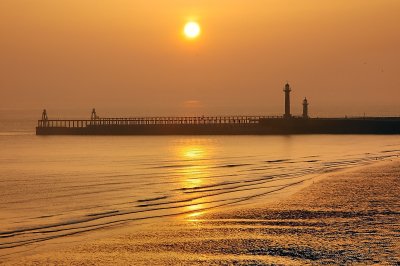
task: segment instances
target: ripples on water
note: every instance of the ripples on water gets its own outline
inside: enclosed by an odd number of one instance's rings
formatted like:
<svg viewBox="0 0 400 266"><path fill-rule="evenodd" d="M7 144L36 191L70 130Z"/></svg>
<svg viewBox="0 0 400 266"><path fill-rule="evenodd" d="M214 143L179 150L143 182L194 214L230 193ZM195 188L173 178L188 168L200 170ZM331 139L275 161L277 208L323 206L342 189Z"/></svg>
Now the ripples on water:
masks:
<svg viewBox="0 0 400 266"><path fill-rule="evenodd" d="M349 167L367 164L376 160L397 157L400 153L400 140L398 136L342 136L320 135L292 136L213 136L191 137L172 136L164 137L82 137L78 136L70 137L57 136L41 137L24 134L4 134L0 135L0 210L0 249L9 249L60 237L123 224L137 220L145 220L181 214L197 216L207 209L229 205L252 204L261 202L269 197L274 197L309 179L314 175Z"/></svg>

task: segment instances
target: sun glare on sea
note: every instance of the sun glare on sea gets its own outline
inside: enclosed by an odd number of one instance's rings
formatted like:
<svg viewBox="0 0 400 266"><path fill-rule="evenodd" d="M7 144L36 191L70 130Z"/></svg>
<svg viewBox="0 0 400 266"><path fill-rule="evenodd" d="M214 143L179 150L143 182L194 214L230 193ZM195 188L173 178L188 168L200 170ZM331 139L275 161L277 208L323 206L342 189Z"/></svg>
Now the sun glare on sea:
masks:
<svg viewBox="0 0 400 266"><path fill-rule="evenodd" d="M190 21L192 22L187 22L184 27L184 29L183 31L185 36L190 39L194 39L196 38L200 35L201 31L201 29L200 25L196 22Z"/></svg>

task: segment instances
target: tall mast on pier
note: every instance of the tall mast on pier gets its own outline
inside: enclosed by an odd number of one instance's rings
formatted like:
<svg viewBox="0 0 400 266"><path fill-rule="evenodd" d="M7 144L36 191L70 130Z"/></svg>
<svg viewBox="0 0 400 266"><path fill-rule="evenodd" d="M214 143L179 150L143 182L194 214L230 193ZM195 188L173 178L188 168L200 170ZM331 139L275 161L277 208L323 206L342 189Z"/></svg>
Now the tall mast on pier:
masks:
<svg viewBox="0 0 400 266"><path fill-rule="evenodd" d="M290 118L292 117L290 111L290 96L291 88L289 84L287 83L283 91L285 92L285 111L284 118Z"/></svg>

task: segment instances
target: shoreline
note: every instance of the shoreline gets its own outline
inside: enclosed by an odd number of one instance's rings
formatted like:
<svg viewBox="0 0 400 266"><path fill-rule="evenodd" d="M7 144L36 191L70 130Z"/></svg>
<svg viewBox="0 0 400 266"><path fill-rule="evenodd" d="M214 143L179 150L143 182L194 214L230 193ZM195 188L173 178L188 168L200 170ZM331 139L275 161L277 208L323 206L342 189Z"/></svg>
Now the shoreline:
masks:
<svg viewBox="0 0 400 266"><path fill-rule="evenodd" d="M293 194L253 206L245 205L232 208L218 209L184 219L171 220L167 219L161 223L112 229L112 234L99 232L97 237L77 243L57 246L47 250L41 247L37 249L38 253L8 260L4 265L49 264L66 265L74 263L104 265L111 263L143 265L141 264L190 264L201 265L238 263L279 264L288 265L323 263L389 263L394 264L400 262L400 243L400 200L396 194L400 189L400 160L394 159L323 174L310 180Z"/></svg>

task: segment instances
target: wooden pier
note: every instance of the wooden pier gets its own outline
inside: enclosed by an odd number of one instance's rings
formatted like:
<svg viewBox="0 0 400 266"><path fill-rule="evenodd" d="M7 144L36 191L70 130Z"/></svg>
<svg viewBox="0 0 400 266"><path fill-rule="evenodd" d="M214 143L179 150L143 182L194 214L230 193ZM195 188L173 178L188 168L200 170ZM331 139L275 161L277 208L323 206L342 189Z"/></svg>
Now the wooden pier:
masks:
<svg viewBox="0 0 400 266"><path fill-rule="evenodd" d="M260 119L275 118L279 117L263 116L202 116L200 117L145 117L123 118L111 118L81 119L70 120L62 119L46 119L38 120L37 127L78 128L102 126L118 126L141 125L205 125L228 124L259 124Z"/></svg>
<svg viewBox="0 0 400 266"><path fill-rule="evenodd" d="M292 117L288 118L274 116L198 116L176 117L143 117L121 118L101 118L97 116L94 109L90 119L48 119L45 109L42 115L42 119L37 122L36 135L266 135L309 134L400 134L400 117L373 117L351 118L326 118Z"/></svg>

